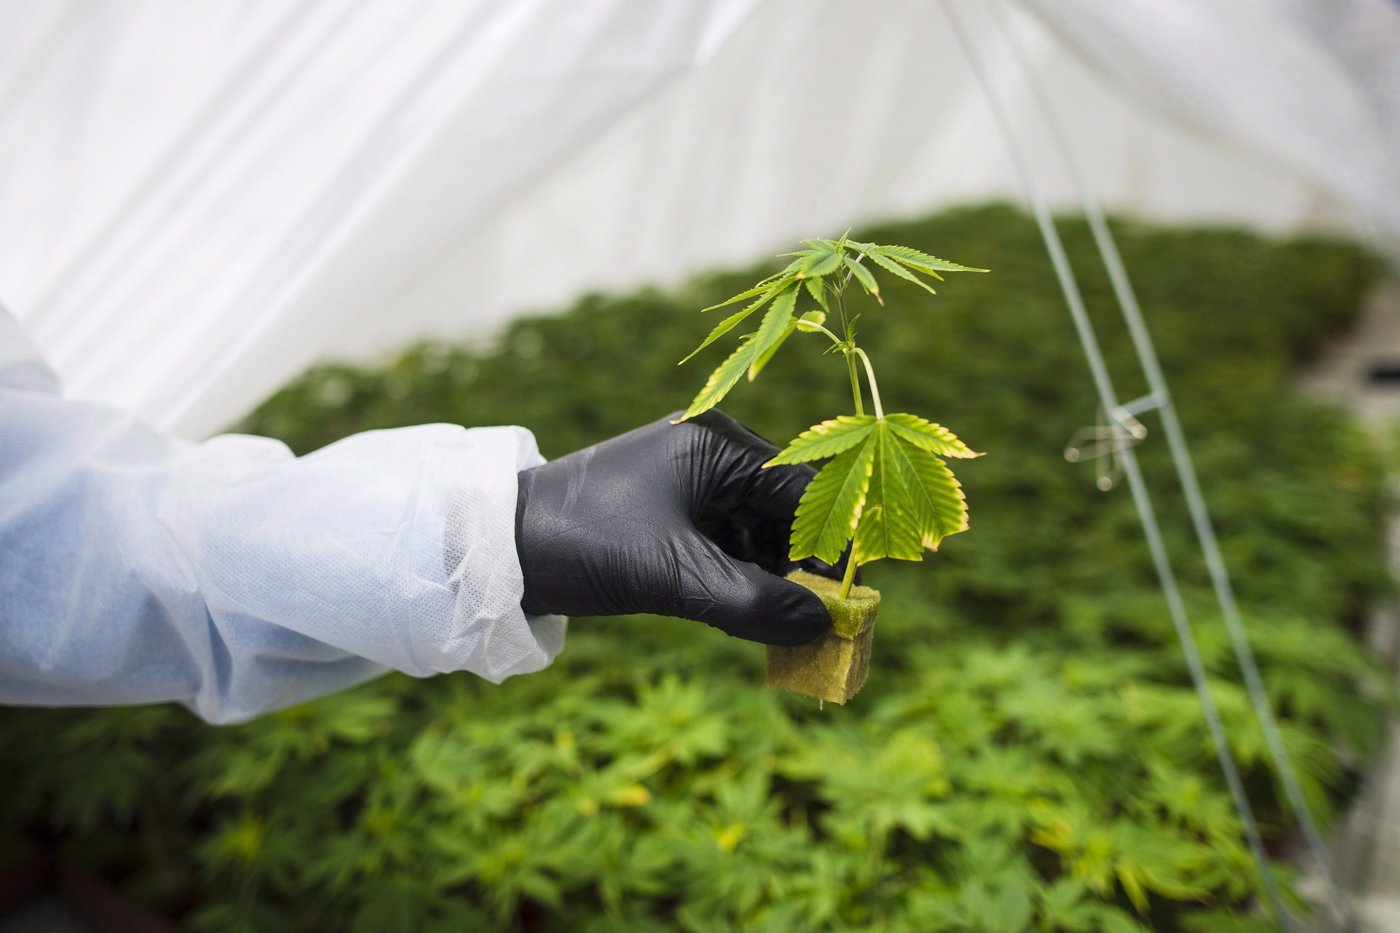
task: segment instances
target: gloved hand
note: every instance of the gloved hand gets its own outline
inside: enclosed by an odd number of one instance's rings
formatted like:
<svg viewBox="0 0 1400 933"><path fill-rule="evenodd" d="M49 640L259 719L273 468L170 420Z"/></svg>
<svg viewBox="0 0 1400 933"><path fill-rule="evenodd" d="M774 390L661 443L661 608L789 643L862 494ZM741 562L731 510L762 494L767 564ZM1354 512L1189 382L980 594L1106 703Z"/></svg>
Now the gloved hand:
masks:
<svg viewBox="0 0 1400 933"><path fill-rule="evenodd" d="M796 565L787 558L790 528L798 500L815 471L807 464L760 469L779 449L727 415L713 409L685 423L670 423L679 413L519 474L516 538L524 579L523 609L534 614L601 615L648 613L697 619L738 637L778 645L806 644L829 629L830 618L820 599L808 590L781 577ZM799 566L839 577L839 571L814 559Z"/></svg>

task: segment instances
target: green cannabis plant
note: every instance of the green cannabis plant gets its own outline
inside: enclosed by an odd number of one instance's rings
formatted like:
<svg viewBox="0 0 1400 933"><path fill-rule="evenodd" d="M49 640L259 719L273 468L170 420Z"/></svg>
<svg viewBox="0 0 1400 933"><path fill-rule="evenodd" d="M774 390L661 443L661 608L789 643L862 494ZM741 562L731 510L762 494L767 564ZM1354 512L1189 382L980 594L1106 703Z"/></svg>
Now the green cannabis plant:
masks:
<svg viewBox="0 0 1400 933"><path fill-rule="evenodd" d="M910 247L854 241L844 235L838 240L804 239L805 249L786 254L792 261L784 268L705 312L749 302L717 324L684 363L766 307L760 323L712 373L681 419L689 419L717 405L745 375L752 382L794 332L820 334L831 341L825 352L844 356L855 412L820 422L803 432L765 466L772 466L826 460L801 497L791 530L790 557L794 561L813 556L835 565L850 544L851 551L838 596L848 598L858 566L884 558L919 561L925 549L936 550L943 537L968 529L966 497L944 459L980 457L945 427L909 413L885 413L870 356L856 343L858 315L847 314L845 291L852 280L883 306L878 279L864 261L936 295L923 276L942 282L944 272L988 272L951 262ZM866 413L857 360L864 371L874 413ZM840 335L825 326L832 313L838 315ZM807 299L817 306L798 315L797 305Z"/></svg>
<svg viewBox="0 0 1400 933"><path fill-rule="evenodd" d="M83 868L188 929L229 933L292 930L614 931L825 930L1223 933L1272 929L1258 913L1257 880L1128 496L1100 494L1090 468L1062 460L1064 442L1098 405L1033 218L992 204L856 231L859 239L974 257L997 274L962 277L933 302L916 284L891 275L881 282L884 305L854 286L844 296L888 401L947 420L993 453L963 478L977 509L976 533L941 551L938 574L902 560L877 561L863 573L887 597L878 622L888 650L874 652L859 716L827 715L788 691L754 689L752 645L696 627L628 617L575 626L551 668L497 685L464 673L423 680L395 675L239 726L211 728L175 706L98 710L0 709L0 872L37 848L59 866ZM1383 550L1388 481L1369 437L1346 413L1296 396L1296 365L1357 319L1381 267L1350 243L1113 221L1151 322L1239 591L1240 607L1308 801L1328 825L1359 789L1361 764L1384 750L1394 679L1353 633L1364 609L1394 592ZM697 388L690 368L674 365L694 344L694 313L773 272L787 261L715 271L673 288L583 296L559 313L514 321L491 346L423 343L378 366L321 365L282 390L238 429L280 438L302 454L357 431L431 422L532 427L546 457L558 457L685 406ZM1297 893L1293 823L1219 618L1206 567L1188 562L1181 576L1210 680L1282 888ZM785 352L764 369L762 391L732 392L725 409L769 437L850 409L839 356ZM1062 230L1115 376L1136 373L1132 343L1115 328L1117 305L1085 222L1066 218ZM1177 485L1165 446L1139 447L1145 479L1166 503ZM1173 552L1189 552L1196 537L1183 508L1161 513Z"/></svg>

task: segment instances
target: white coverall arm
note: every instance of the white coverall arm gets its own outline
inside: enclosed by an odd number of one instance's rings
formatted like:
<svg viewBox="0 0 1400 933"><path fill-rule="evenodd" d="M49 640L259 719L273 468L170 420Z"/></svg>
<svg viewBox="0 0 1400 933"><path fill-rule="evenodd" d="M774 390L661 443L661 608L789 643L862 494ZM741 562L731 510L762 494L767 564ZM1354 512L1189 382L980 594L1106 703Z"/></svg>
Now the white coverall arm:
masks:
<svg viewBox="0 0 1400 933"><path fill-rule="evenodd" d="M0 307L0 703L91 706L179 700L210 722L233 722L361 682L390 667L419 677L465 669L493 681L547 667L562 646L566 622L560 617L526 618L520 607L523 585L515 545L516 472L541 462L532 434L518 427L468 428L439 424L359 434L299 458L271 439L226 434L198 445L165 436L127 413L59 396L58 383L11 315Z"/></svg>

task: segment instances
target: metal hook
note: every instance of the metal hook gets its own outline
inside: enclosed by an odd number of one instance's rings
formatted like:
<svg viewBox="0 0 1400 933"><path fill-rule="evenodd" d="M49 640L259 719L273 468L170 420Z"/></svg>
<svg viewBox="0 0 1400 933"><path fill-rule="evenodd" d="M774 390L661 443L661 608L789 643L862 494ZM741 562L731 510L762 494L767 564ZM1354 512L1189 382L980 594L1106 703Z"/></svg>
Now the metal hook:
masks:
<svg viewBox="0 0 1400 933"><path fill-rule="evenodd" d="M1123 473L1121 452L1139 443L1147 437L1147 429L1126 406L1117 406L1110 417L1106 417L1103 407L1099 408L1095 425L1077 429L1069 440L1064 453L1065 460L1072 463L1088 460L1098 460L1096 484L1101 491L1112 490Z"/></svg>

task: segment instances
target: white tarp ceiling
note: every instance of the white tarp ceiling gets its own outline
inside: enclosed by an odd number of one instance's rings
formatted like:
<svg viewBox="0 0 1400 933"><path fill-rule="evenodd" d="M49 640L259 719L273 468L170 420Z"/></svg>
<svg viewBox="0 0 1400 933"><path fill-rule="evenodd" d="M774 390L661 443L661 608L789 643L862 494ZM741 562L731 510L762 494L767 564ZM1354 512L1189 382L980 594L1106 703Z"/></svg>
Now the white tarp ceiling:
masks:
<svg viewBox="0 0 1400 933"><path fill-rule="evenodd" d="M151 0L17 0L6 5L0 40L0 293L59 369L71 393L117 403L190 437L218 430L316 358L378 354L416 336L489 334L511 315L556 307L585 288L623 288L753 256L858 222L1017 193L1009 160L936 0L592 0L399 0L393 4L314 0L208 0L190 5ZM1400 257L1400 6L1388 0L1277 3L1260 0L1027 0L1004 11L1041 84L1072 131L1081 168L1110 207L1154 218L1242 222L1273 231L1322 226L1356 233ZM987 2L955 0L1010 98L1052 200L1071 203L1025 83Z"/></svg>

